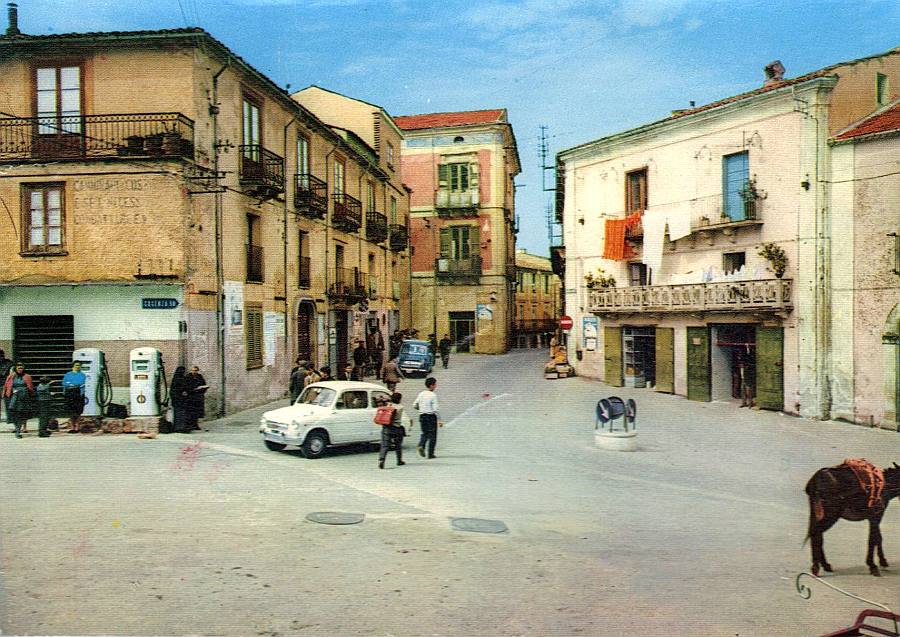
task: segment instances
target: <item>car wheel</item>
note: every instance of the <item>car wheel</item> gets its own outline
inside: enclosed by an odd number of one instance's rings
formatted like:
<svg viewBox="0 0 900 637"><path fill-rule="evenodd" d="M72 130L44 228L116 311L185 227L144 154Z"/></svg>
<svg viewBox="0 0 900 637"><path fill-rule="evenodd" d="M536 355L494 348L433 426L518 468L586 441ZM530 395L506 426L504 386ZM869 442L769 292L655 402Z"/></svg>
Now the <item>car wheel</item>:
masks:
<svg viewBox="0 0 900 637"><path fill-rule="evenodd" d="M308 434L301 448L306 458L313 459L318 458L325 454L328 442L327 433L320 431L315 431Z"/></svg>
<svg viewBox="0 0 900 637"><path fill-rule="evenodd" d="M267 440L264 441L266 447L270 450L275 451L280 451L286 448L286 444Z"/></svg>

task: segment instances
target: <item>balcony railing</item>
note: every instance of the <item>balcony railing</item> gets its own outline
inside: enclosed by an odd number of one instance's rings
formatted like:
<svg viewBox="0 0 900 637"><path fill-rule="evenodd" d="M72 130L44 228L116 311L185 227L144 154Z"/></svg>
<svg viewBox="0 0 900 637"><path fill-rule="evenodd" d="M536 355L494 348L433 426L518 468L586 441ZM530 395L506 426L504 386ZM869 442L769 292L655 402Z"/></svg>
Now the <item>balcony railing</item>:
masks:
<svg viewBox="0 0 900 637"><path fill-rule="evenodd" d="M351 268L331 268L329 272L329 278L328 295L333 301L348 304L356 303L366 298L368 294L368 275Z"/></svg>
<svg viewBox="0 0 900 637"><path fill-rule="evenodd" d="M311 257L299 257L298 286L301 288L311 288Z"/></svg>
<svg viewBox="0 0 900 637"><path fill-rule="evenodd" d="M139 113L29 118L0 118L0 161L127 157L171 157L194 158L194 122L180 113Z"/></svg>
<svg viewBox="0 0 900 637"><path fill-rule="evenodd" d="M295 179L295 195L294 206L297 213L305 217L322 219L326 218L328 205L327 192L327 183L311 174L296 174Z"/></svg>
<svg viewBox="0 0 900 637"><path fill-rule="evenodd" d="M553 331L557 329L558 325L558 321L551 318L545 319L517 319L514 324L515 330L522 332L536 332Z"/></svg>
<svg viewBox="0 0 900 637"><path fill-rule="evenodd" d="M478 277L482 274L482 265L480 256L459 259L439 258L435 260L435 272L439 278L455 278Z"/></svg>
<svg viewBox="0 0 900 637"><path fill-rule="evenodd" d="M240 164L240 183L244 186L249 186L252 190L267 191L271 194L284 192L285 187L284 170L284 161L282 157L257 144L239 146Z"/></svg>
<svg viewBox="0 0 900 637"><path fill-rule="evenodd" d="M641 286L589 290L589 311L596 314L636 313L647 312L658 313L703 312L787 311L791 309L792 281L788 279L766 279L760 280L672 285Z"/></svg>
<svg viewBox="0 0 900 637"><path fill-rule="evenodd" d="M246 281L251 282L264 282L264 252L262 246L250 245L246 245Z"/></svg>
<svg viewBox="0 0 900 637"><path fill-rule="evenodd" d="M387 217L382 213L375 211L366 211L366 236L369 241L375 243L383 243L388 237L388 230Z"/></svg>
<svg viewBox="0 0 900 637"><path fill-rule="evenodd" d="M400 252L408 248L409 238L409 234L407 226L403 224L390 224L390 234L389 243L391 251Z"/></svg>
<svg viewBox="0 0 900 637"><path fill-rule="evenodd" d="M477 214L479 203L479 190L472 190L461 192L453 192L447 189L439 189L436 194L436 202L435 206L438 212L439 216L445 217L466 216Z"/></svg>
<svg viewBox="0 0 900 637"><path fill-rule="evenodd" d="M345 193L336 193L332 195L334 203L334 207L332 219L332 225L347 232L356 232L362 224L362 205L359 200Z"/></svg>
<svg viewBox="0 0 900 637"><path fill-rule="evenodd" d="M691 229L696 231L745 222L753 222L760 223L758 216L761 200L757 199L741 200L740 209L732 213L731 217L727 216L723 195L719 193L714 195L699 197L690 200Z"/></svg>

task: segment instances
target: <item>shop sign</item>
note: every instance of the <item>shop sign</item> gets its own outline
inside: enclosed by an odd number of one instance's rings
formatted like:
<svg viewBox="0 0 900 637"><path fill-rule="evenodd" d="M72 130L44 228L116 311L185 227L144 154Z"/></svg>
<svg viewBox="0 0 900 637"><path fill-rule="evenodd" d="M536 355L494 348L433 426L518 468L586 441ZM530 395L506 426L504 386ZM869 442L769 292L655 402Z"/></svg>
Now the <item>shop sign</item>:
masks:
<svg viewBox="0 0 900 637"><path fill-rule="evenodd" d="M179 301L174 298L142 298L141 301L142 305L142 309L176 309L179 305Z"/></svg>

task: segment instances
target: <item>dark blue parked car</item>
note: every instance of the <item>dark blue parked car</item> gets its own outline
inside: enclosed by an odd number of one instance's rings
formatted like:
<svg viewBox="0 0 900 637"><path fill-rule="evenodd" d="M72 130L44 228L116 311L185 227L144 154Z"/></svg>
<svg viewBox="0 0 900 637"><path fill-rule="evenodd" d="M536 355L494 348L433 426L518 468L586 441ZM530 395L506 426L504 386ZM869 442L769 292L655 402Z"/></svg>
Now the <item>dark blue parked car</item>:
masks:
<svg viewBox="0 0 900 637"><path fill-rule="evenodd" d="M410 377L419 374L426 377L432 370L434 363L434 353L431 351L430 342L422 340L404 340L401 344L400 351L398 357L398 365L404 375Z"/></svg>

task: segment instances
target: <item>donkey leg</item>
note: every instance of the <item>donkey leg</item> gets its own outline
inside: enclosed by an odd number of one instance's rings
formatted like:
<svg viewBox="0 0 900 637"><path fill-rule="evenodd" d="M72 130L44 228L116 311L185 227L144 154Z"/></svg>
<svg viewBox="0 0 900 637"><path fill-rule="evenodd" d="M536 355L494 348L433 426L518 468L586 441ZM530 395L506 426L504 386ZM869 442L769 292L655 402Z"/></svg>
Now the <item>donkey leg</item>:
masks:
<svg viewBox="0 0 900 637"><path fill-rule="evenodd" d="M879 520L875 519L869 519L869 533L866 559L866 563L869 568L871 576L880 576L880 571L873 559L873 554L875 547L880 545L880 537Z"/></svg>
<svg viewBox="0 0 900 637"><path fill-rule="evenodd" d="M882 535L880 531L880 519L879 522L875 523L876 542L875 547L877 554L880 567L888 567L889 565L884 555L883 548L883 544Z"/></svg>
<svg viewBox="0 0 900 637"><path fill-rule="evenodd" d="M819 565L827 572L833 572L833 568L828 562L824 553L824 533L832 527L839 520L838 516L828 517L816 523L814 533L811 537L812 539L814 566Z"/></svg>

